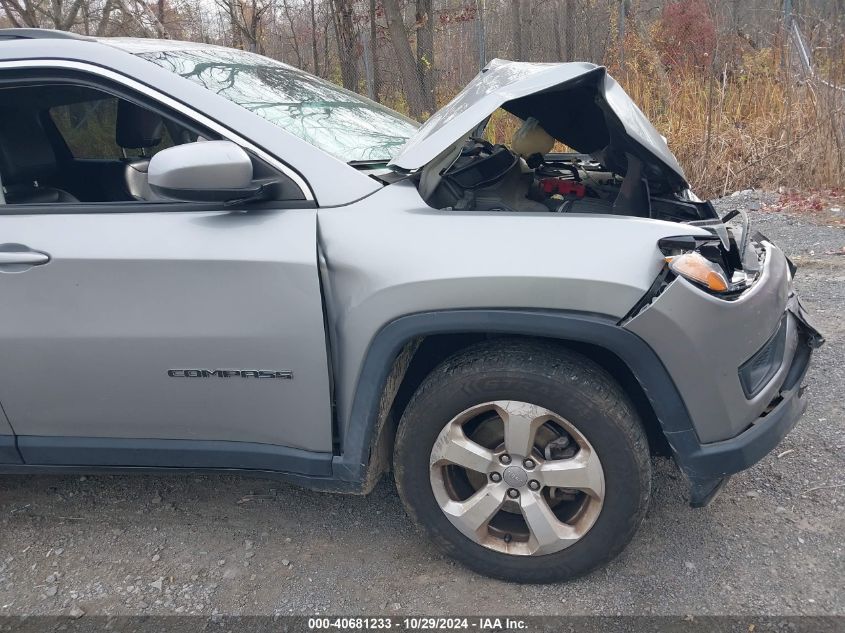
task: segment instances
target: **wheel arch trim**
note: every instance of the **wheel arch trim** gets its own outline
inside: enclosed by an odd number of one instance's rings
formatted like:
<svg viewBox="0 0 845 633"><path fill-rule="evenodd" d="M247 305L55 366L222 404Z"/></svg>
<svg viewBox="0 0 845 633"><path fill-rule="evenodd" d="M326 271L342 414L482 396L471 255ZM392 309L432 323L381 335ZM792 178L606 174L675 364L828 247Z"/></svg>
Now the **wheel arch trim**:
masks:
<svg viewBox="0 0 845 633"><path fill-rule="evenodd" d="M406 345L431 335L480 333L528 336L591 344L613 353L628 367L639 383L652 407L678 464L684 469L684 456L695 452L700 446L691 418L671 377L657 355L643 339L618 325L618 319L607 315L579 312L496 309L457 309L410 314L400 317L384 326L371 341L359 374L349 418L340 424L344 432L341 444L342 452L333 459L333 472L336 479L359 483L366 489L378 474L371 472L379 433L384 421L378 419L384 410L383 395L396 360Z"/></svg>

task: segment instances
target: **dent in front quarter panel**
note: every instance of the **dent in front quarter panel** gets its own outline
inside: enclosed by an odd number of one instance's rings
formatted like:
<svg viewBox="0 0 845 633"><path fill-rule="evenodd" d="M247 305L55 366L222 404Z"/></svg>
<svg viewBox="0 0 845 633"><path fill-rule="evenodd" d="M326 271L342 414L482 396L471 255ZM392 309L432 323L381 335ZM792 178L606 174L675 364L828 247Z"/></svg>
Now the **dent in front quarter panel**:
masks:
<svg viewBox="0 0 845 633"><path fill-rule="evenodd" d="M388 186L362 201L344 207L318 210L319 230L332 282L327 300L330 324L336 337L339 358L337 396L341 426L348 420L360 368L371 341L382 327L401 316L424 311L469 308L536 308L590 312L621 318L649 287L663 263L656 242L669 235L706 233L703 229L634 217L493 212L457 212L428 208L412 183L405 181Z"/></svg>

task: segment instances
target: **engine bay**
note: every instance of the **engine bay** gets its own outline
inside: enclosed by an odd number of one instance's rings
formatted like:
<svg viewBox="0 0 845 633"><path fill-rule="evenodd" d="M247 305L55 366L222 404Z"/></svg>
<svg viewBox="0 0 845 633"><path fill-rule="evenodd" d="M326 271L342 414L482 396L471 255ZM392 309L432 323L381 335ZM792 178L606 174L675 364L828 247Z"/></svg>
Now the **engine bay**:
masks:
<svg viewBox="0 0 845 633"><path fill-rule="evenodd" d="M627 215L680 222L710 220L718 218L710 203L698 201L694 196L659 190L647 177L649 167L632 155L627 155L628 170L624 176L607 169L597 157L579 153L551 153L555 140L542 129L534 119L529 118L515 134L509 145L494 144L482 138L470 137L446 166L438 165L435 186L421 187L421 192L430 206L446 210L473 211L546 212L559 213Z"/></svg>
<svg viewBox="0 0 845 633"><path fill-rule="evenodd" d="M473 138L468 140L456 159L440 173L440 182L426 201L433 207L450 210L501 211L629 215L680 222L710 219L715 217L708 203L683 199L673 194L643 196L642 204L632 209L620 207L619 200L625 178L608 170L590 156L576 153L532 154L525 158L504 145L494 145L482 139Z"/></svg>

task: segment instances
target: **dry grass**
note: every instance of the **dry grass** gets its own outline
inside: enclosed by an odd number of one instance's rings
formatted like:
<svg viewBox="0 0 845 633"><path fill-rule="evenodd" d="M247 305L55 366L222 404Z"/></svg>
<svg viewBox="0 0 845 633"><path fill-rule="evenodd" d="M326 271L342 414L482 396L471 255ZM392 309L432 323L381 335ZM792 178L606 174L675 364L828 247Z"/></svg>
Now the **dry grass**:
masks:
<svg viewBox="0 0 845 633"><path fill-rule="evenodd" d="M738 75L703 76L690 72L659 80L635 67L624 73L622 83L647 116L668 140L695 190L701 195L711 197L739 189L784 186L791 188L815 189L841 186L845 181L845 155L843 151L843 134L845 130L845 93L821 85L801 84L778 73L752 68Z"/></svg>

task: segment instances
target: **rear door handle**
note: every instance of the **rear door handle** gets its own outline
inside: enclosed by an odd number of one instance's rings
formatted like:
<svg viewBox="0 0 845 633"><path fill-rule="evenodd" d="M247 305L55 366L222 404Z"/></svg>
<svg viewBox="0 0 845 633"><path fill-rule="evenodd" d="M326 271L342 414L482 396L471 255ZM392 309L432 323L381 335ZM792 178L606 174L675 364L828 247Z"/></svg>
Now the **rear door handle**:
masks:
<svg viewBox="0 0 845 633"><path fill-rule="evenodd" d="M47 264L50 260L50 256L46 253L33 250L21 244L11 243L0 244L0 270L11 271L19 271L33 266Z"/></svg>

